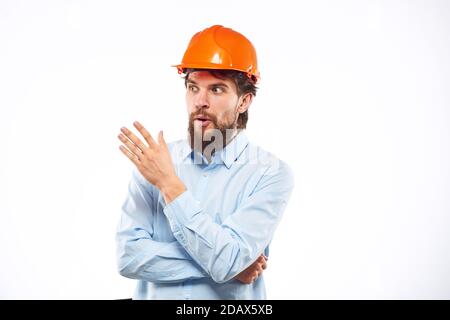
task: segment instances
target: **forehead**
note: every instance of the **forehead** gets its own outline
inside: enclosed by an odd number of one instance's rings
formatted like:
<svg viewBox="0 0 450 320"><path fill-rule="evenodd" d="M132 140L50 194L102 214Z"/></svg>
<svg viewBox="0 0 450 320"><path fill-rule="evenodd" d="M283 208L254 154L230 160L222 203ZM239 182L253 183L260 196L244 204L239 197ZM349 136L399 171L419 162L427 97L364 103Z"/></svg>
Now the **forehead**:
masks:
<svg viewBox="0 0 450 320"><path fill-rule="evenodd" d="M230 86L235 83L230 79L226 78L221 79L214 76L210 73L207 71L195 71L191 73L190 73L188 77L188 81L191 80L197 83L204 84L214 83L218 83L220 82L228 84Z"/></svg>

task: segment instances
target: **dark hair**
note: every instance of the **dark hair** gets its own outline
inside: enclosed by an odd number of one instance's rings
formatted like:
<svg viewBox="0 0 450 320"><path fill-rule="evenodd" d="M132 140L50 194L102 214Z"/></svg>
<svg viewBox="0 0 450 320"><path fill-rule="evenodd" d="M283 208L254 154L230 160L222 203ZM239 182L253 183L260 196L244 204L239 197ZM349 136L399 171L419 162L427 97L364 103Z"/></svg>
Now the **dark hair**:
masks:
<svg viewBox="0 0 450 320"><path fill-rule="evenodd" d="M184 69L182 73L185 73L184 79L185 87L187 87L187 81L190 73L197 71L207 71L213 76L219 79L228 79L232 80L235 84L237 89L237 93L239 97L248 93L250 93L254 96L256 96L257 89L256 84L256 79L253 75L250 79L244 72L233 70L207 69ZM237 121L237 127L241 129L245 128L248 120L248 109L246 111L240 114Z"/></svg>

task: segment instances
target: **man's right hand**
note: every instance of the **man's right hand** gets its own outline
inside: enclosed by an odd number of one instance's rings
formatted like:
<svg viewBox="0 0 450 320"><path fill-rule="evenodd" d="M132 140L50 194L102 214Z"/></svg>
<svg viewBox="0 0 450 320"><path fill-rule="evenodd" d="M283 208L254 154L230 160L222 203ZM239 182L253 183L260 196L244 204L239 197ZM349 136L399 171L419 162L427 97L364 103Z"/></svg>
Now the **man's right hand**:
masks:
<svg viewBox="0 0 450 320"><path fill-rule="evenodd" d="M262 272L267 268L267 257L263 255L261 255L257 260L246 269L237 275L234 279L235 279L245 284L250 284L257 279Z"/></svg>

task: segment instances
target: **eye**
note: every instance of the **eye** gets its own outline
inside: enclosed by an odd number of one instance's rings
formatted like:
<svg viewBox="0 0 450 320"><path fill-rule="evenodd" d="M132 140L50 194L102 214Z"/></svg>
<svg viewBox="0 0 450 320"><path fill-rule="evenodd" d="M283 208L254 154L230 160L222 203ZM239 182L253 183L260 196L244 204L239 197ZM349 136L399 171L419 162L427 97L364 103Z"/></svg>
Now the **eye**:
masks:
<svg viewBox="0 0 450 320"><path fill-rule="evenodd" d="M216 86L218 87L213 87L212 90L214 93L223 93L224 91L222 87Z"/></svg>
<svg viewBox="0 0 450 320"><path fill-rule="evenodd" d="M198 88L197 87L193 85L189 85L188 88L189 91L193 92L197 92Z"/></svg>

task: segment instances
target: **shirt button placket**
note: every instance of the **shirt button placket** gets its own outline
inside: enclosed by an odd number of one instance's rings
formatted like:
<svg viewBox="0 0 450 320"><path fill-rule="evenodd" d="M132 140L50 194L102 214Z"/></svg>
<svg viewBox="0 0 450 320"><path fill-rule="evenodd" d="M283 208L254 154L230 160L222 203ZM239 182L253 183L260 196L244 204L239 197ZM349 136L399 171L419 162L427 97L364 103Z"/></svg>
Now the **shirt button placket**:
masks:
<svg viewBox="0 0 450 320"><path fill-rule="evenodd" d="M202 198L206 189L208 178L208 172L204 171L201 174L199 183L198 188L196 193L196 197L201 203L202 199Z"/></svg>
<svg viewBox="0 0 450 320"><path fill-rule="evenodd" d="M191 296L191 290L192 285L190 280L186 280L183 285L184 293L183 291L184 298L185 300L189 300Z"/></svg>

